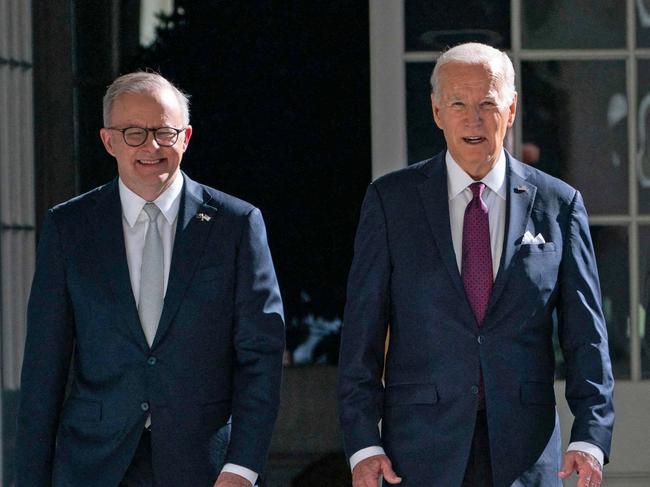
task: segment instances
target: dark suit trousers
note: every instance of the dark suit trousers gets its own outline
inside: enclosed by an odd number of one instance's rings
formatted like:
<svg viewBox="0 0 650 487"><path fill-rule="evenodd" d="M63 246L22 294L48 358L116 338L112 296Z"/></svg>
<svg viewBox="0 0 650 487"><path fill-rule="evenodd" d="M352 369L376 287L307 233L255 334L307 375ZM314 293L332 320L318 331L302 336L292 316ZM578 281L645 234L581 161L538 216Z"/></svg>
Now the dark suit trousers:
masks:
<svg viewBox="0 0 650 487"><path fill-rule="evenodd" d="M156 487L156 483L154 477L152 465L151 436L150 430L145 429L142 434L137 448L132 461L128 468L122 481L118 487Z"/></svg>
<svg viewBox="0 0 650 487"><path fill-rule="evenodd" d="M478 411L476 421L473 439L467 465L464 479L461 487L493 487L491 461L488 432L486 411L483 409Z"/></svg>

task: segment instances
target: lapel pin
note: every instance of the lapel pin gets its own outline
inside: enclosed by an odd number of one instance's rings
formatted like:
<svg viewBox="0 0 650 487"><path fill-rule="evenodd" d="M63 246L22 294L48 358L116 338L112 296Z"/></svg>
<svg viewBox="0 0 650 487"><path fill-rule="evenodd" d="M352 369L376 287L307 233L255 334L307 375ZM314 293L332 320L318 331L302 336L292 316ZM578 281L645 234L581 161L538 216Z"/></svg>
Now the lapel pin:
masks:
<svg viewBox="0 0 650 487"><path fill-rule="evenodd" d="M212 217L206 214L201 212L196 214L196 218L202 222L208 222L210 221Z"/></svg>
<svg viewBox="0 0 650 487"><path fill-rule="evenodd" d="M515 187L515 192L520 193L529 191L527 187L523 185L518 185L520 186Z"/></svg>

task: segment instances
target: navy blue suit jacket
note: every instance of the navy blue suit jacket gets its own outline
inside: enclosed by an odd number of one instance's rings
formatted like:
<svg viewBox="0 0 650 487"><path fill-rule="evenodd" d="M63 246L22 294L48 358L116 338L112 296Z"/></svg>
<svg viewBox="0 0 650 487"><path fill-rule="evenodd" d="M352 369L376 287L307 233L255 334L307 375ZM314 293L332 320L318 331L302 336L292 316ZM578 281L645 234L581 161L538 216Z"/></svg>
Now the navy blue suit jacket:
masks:
<svg viewBox="0 0 650 487"><path fill-rule="evenodd" d="M340 419L348 456L370 445L383 445L404 486L458 486L462 482L472 438L477 408L479 375L483 371L495 487L515 485L557 485L561 454L553 388L555 365L552 339L556 312L560 342L567 365L566 396L575 418L570 441L586 441L598 446L609 456L613 420L612 393L613 384L597 272L585 208L579 193L566 184L507 156L506 231L502 256L484 323L479 330L465 295L454 252L450 229L446 168L443 154L380 178L369 187L362 208L349 280L342 338L339 378ZM522 246L524 232L543 235L547 243ZM390 340L385 360L385 339L390 324ZM382 435L377 425L382 420Z"/></svg>
<svg viewBox="0 0 650 487"><path fill-rule="evenodd" d="M150 349L140 325L130 282L122 226L122 215L117 180L49 210L40 238L36 270L28 308L28 329L23 367L17 443L18 487L75 486L117 486L132 458L148 415L152 418L152 454L157 483L160 487L213 486L219 467L210 463L209 441L233 414L232 434L225 460L262 472L278 407L284 337L282 304L260 211L247 203L197 183L185 176L166 296L158 330ZM66 383L70 375L69 393L66 398Z"/></svg>

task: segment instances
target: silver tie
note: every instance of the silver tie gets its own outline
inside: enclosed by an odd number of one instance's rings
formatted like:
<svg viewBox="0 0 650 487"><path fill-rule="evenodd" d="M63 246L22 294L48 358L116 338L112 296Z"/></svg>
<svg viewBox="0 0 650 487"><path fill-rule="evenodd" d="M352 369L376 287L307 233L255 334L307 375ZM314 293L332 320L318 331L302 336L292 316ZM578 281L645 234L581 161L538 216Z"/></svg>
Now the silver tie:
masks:
<svg viewBox="0 0 650 487"><path fill-rule="evenodd" d="M164 295L164 277L163 246L157 224L157 218L161 210L153 203L146 203L143 209L149 218L149 224L146 234L142 258L139 303L138 309L140 320L147 342L151 346L155 336L162 311Z"/></svg>

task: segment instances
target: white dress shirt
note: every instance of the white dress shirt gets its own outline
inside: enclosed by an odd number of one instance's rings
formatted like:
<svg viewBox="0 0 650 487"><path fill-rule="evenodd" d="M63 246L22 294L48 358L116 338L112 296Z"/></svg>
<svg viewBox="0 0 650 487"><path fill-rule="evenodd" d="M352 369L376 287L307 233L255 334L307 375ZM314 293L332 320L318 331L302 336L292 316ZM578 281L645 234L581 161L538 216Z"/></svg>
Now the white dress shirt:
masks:
<svg viewBox="0 0 650 487"><path fill-rule="evenodd" d="M142 257L149 220L143 209L147 201L132 191L119 178L119 192L122 208L122 220L127 259L132 289L136 304L139 305ZM183 184L183 177L179 174L168 188L153 201L160 210L156 221L163 245L164 281L164 292L166 292L168 282L172 253ZM259 475L250 469L234 464L226 463L221 471L235 473L245 478L254 485ZM149 417L146 424L150 424Z"/></svg>
<svg viewBox="0 0 650 487"><path fill-rule="evenodd" d="M491 250L493 269L493 281L496 277L502 252L505 232L506 197L507 193L506 186L506 171L505 154L503 150L493 169L481 180L486 186L481 198L488 208ZM475 182L454 160L448 151L445 158L447 170L447 182L449 201L449 211L452 240L459 272L461 268L462 242L464 215L467 206L474 196L469 185Z"/></svg>
<svg viewBox="0 0 650 487"><path fill-rule="evenodd" d="M491 249L493 269L493 280L496 279L502 254L505 232L506 202L507 191L506 182L506 163L505 152L502 150L498 160L490 172L481 180L486 186L482 198L488 209ZM452 240L459 273L461 269L463 224L465 209L474 196L468 185L475 182L457 163L447 150L445 158L447 173L447 184L449 200L449 212ZM592 454L603 466L604 454L600 448L587 442L571 442L566 451L580 451ZM370 446L354 453L350 458L351 470L361 461L371 456L385 453L381 446Z"/></svg>

